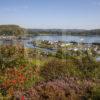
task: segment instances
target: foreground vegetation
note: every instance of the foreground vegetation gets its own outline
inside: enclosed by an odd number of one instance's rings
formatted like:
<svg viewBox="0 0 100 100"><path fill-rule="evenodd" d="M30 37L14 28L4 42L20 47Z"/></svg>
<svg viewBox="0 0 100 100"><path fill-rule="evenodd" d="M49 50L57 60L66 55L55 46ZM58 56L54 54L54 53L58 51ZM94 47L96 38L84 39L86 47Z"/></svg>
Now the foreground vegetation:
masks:
<svg viewBox="0 0 100 100"><path fill-rule="evenodd" d="M14 99L23 99L40 100L72 100L99 100L100 98L100 87L99 83L100 79L100 72L99 74L100 66L100 62L96 62L92 56L87 53L81 52L81 54L75 56L76 51L72 53L75 54L73 55L68 55L64 56L63 52L60 51L53 55L52 54L50 55L44 54L41 50L35 49L24 48L24 46L20 45L16 44L18 45L4 45L0 46L0 100L5 99L9 100ZM72 52L71 50L69 53L71 54Z"/></svg>

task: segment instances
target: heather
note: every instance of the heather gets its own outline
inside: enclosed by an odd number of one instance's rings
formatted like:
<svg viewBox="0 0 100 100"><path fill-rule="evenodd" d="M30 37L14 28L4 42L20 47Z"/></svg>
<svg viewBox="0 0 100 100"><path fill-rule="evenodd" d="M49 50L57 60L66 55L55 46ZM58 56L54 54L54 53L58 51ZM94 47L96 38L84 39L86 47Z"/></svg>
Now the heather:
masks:
<svg viewBox="0 0 100 100"><path fill-rule="evenodd" d="M1 45L0 48L0 98L10 100L15 100L23 98L26 100L77 100L89 100L87 99L95 100L99 100L100 96L99 97L100 90L99 81L100 76L99 71L100 67L100 63L95 60L93 56L89 55L89 51L85 53L81 51L81 54L73 51L69 51L66 53L71 55L65 55L65 49L60 50L55 53L51 54L46 54L42 51L39 49L34 48L34 49L29 48L25 48L23 45L17 44L15 45Z"/></svg>

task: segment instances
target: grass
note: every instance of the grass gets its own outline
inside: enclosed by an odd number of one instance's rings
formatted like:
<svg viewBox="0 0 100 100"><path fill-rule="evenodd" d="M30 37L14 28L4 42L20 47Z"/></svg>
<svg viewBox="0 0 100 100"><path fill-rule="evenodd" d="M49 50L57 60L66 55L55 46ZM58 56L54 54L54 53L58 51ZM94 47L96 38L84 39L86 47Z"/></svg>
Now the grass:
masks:
<svg viewBox="0 0 100 100"><path fill-rule="evenodd" d="M38 66L43 66L45 64L45 60L33 59L32 58L31 64Z"/></svg>

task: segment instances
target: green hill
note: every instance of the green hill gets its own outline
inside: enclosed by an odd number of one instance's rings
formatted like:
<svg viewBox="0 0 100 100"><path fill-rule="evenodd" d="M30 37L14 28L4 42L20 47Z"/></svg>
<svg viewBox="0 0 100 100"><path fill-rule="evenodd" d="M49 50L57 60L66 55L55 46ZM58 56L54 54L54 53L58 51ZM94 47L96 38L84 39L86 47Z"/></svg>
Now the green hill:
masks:
<svg viewBox="0 0 100 100"><path fill-rule="evenodd" d="M20 35L25 33L25 29L24 29L17 25L0 25L0 35L16 35L14 36Z"/></svg>

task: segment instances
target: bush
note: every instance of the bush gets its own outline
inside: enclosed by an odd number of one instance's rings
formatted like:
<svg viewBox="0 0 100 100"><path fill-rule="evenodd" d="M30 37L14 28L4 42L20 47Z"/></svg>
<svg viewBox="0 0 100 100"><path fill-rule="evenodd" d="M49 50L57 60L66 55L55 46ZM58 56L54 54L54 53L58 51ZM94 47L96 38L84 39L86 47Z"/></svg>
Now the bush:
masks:
<svg viewBox="0 0 100 100"><path fill-rule="evenodd" d="M93 70L94 74L94 77L98 79L100 79L100 62L97 62L96 65L97 66L99 67L95 68L94 72Z"/></svg>
<svg viewBox="0 0 100 100"><path fill-rule="evenodd" d="M78 60L74 59L74 61L77 65L79 70L80 70L81 73L82 71L83 77L88 78L95 78L100 76L99 72L98 71L100 68L100 64L96 62L92 59L91 58L86 56L87 57L82 57L82 58ZM97 72L97 73L96 74L96 72Z"/></svg>
<svg viewBox="0 0 100 100"><path fill-rule="evenodd" d="M16 100L16 98L20 99L23 95L24 96L26 100L89 100L89 96L87 96L91 93L88 93L88 89L89 91L91 87L91 85L86 83L90 83L92 81L88 81L84 80L82 81L77 78L70 77L70 78L67 77L63 79L58 80L60 79L56 79L52 81L44 82L37 84L29 89L28 90L20 91L15 91L14 96L14 100Z"/></svg>
<svg viewBox="0 0 100 100"><path fill-rule="evenodd" d="M92 95L90 95L90 98L93 100L100 100L100 87L99 83L98 83L94 86L93 87L91 90Z"/></svg>
<svg viewBox="0 0 100 100"><path fill-rule="evenodd" d="M77 68L76 66L71 60L66 62L67 61L56 60L52 60L46 64L41 70L41 76L47 80L50 80L58 78L62 78L66 76L80 76L81 74Z"/></svg>
<svg viewBox="0 0 100 100"><path fill-rule="evenodd" d="M0 70L5 70L7 68L11 68L15 67L20 66L26 63L27 61L25 57L25 56L24 52L25 54L24 47L22 46L18 46L20 45L14 46L10 45L6 45L4 46L0 46Z"/></svg>

